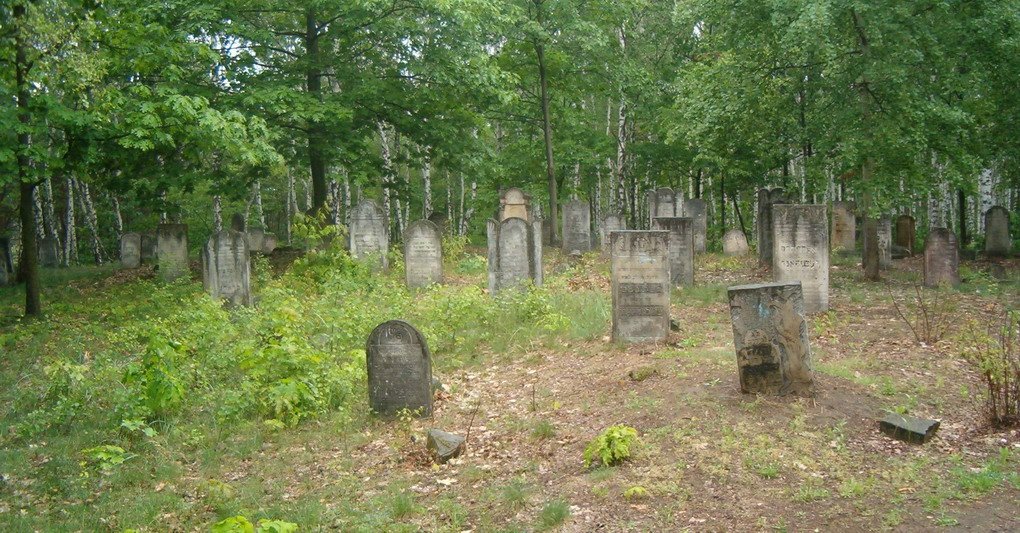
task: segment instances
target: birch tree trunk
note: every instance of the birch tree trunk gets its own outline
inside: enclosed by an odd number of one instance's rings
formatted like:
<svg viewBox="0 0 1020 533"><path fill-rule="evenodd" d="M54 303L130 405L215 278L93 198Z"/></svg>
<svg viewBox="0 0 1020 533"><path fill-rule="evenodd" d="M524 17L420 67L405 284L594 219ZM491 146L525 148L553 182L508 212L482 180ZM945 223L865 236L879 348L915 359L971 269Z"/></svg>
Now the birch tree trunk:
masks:
<svg viewBox="0 0 1020 533"><path fill-rule="evenodd" d="M433 214L431 175L431 162L426 155L422 168L423 194L423 218L427 219Z"/></svg>
<svg viewBox="0 0 1020 533"><path fill-rule="evenodd" d="M78 260L78 247L76 231L75 210L75 180L69 177L65 177L66 201L65 199L64 252L62 256L64 266L68 266L72 264L76 264Z"/></svg>
<svg viewBox="0 0 1020 533"><path fill-rule="evenodd" d="M394 178L393 174L392 157L388 132L384 122L377 122L377 127L380 137L380 142L381 154L383 161L382 183L383 187L383 194L382 207L387 234L391 237L391 189Z"/></svg>
<svg viewBox="0 0 1020 533"><path fill-rule="evenodd" d="M460 195L459 210L460 216L459 216L457 228L458 228L458 235L463 235L463 231L465 214L465 186L463 174L459 174L460 191Z"/></svg>
<svg viewBox="0 0 1020 533"><path fill-rule="evenodd" d="M349 224L349 214L351 210L352 203L351 198L351 192L349 176L347 171L344 167L341 171L343 179L344 210L343 217L344 222Z"/></svg>
<svg viewBox="0 0 1020 533"><path fill-rule="evenodd" d="M42 184L42 211L45 230L45 236L55 239L59 251L61 247L57 228L58 227L55 212L53 191L51 178L47 177Z"/></svg>
<svg viewBox="0 0 1020 533"><path fill-rule="evenodd" d="M78 192L79 204L88 230L90 234L91 246L94 258L95 264L100 265L104 263L105 259L99 234L97 217L88 184L82 181L78 181Z"/></svg>
<svg viewBox="0 0 1020 533"><path fill-rule="evenodd" d="M222 217L222 201L220 195L215 195L213 198L213 232L218 233L223 230Z"/></svg>
<svg viewBox="0 0 1020 533"><path fill-rule="evenodd" d="M292 222L297 210L296 181L290 168L289 167L287 173L288 181L287 196L285 213L286 217L285 233L288 244L292 244Z"/></svg>
<svg viewBox="0 0 1020 533"><path fill-rule="evenodd" d="M466 212L464 212L461 222L460 233L462 236L467 234L471 218L472 218L475 210L475 202L477 194L477 181L471 181L471 191Z"/></svg>
<svg viewBox="0 0 1020 533"><path fill-rule="evenodd" d="M124 227L123 218L120 206L119 199L112 193L109 195L113 211L115 230L118 242L119 241L124 232Z"/></svg>
<svg viewBox="0 0 1020 533"><path fill-rule="evenodd" d="M261 185L260 180L255 180L252 186L253 190L253 202L255 209L255 215L257 223L257 227L264 229L266 226L264 209L261 191Z"/></svg>

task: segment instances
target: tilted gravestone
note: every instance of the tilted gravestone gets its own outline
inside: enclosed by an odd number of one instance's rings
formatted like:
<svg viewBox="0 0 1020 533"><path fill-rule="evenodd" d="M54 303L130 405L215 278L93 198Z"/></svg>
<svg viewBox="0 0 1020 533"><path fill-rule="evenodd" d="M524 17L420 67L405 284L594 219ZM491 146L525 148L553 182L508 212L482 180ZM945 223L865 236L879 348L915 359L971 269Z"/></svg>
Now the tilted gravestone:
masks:
<svg viewBox="0 0 1020 533"><path fill-rule="evenodd" d="M773 205L786 203L785 191L779 187L775 189L759 189L757 193L757 222L756 233L758 254L761 265L771 268L773 263Z"/></svg>
<svg viewBox="0 0 1020 533"><path fill-rule="evenodd" d="M10 283L13 278L14 270L9 237L0 237L0 286L4 286Z"/></svg>
<svg viewBox="0 0 1020 533"><path fill-rule="evenodd" d="M590 209L588 204L578 199L572 199L563 205L562 212L563 226L562 249L565 254L580 253L585 253L591 250L591 232Z"/></svg>
<svg viewBox="0 0 1020 533"><path fill-rule="evenodd" d="M372 200L362 200L355 208L351 214L350 229L350 250L352 257L359 259L371 257L375 260L377 265L384 269L388 268L388 259L387 255L389 247L385 215L380 207Z"/></svg>
<svg viewBox="0 0 1020 533"><path fill-rule="evenodd" d="M801 281L805 311L811 313L826 311L828 307L829 271L829 249L826 205L775 204L773 208L773 281L780 283Z"/></svg>
<svg viewBox="0 0 1020 533"><path fill-rule="evenodd" d="M443 282L442 261L442 241L440 229L432 222L428 220L420 220L413 223L406 228L404 235L405 277L407 288L418 288Z"/></svg>
<svg viewBox="0 0 1020 533"><path fill-rule="evenodd" d="M642 342L659 342L667 339L670 328L670 294L671 288L669 250L669 231L628 231L611 232L612 337L614 341L627 343Z"/></svg>
<svg viewBox="0 0 1020 533"><path fill-rule="evenodd" d="M38 240L38 249L40 266L50 268L59 266L58 244L56 239L52 237L45 237Z"/></svg>
<svg viewBox="0 0 1020 533"><path fill-rule="evenodd" d="M372 410L382 417L392 417L405 410L418 417L430 417L433 410L432 374L431 355L423 335L409 323L399 320L390 320L376 327L369 336L366 347L369 403Z"/></svg>
<svg viewBox="0 0 1020 533"><path fill-rule="evenodd" d="M776 283L737 286L728 288L728 294L741 391L746 393L767 394L811 394L813 382L809 342L801 283Z"/></svg>
<svg viewBox="0 0 1020 533"><path fill-rule="evenodd" d="M145 232L141 234L141 262L148 264L155 262L157 258L157 252L156 248L157 240L155 235L151 232Z"/></svg>
<svg viewBox="0 0 1020 533"><path fill-rule="evenodd" d="M130 232L122 234L120 244L120 260L122 268L132 269L137 268L141 265L141 234L134 232Z"/></svg>
<svg viewBox="0 0 1020 533"><path fill-rule="evenodd" d="M610 214L603 217L600 223L599 231L600 245L603 253L608 253L610 246L610 233L614 231L618 231L627 229L625 220L623 216L614 214Z"/></svg>
<svg viewBox="0 0 1020 533"><path fill-rule="evenodd" d="M856 246L856 217L854 213L854 204L849 202L834 202L832 206L832 214L831 243L833 251L852 252Z"/></svg>
<svg viewBox="0 0 1020 533"><path fill-rule="evenodd" d="M985 214L985 251L987 256L998 256L1005 257L1011 255L1012 243L1009 226L1009 211L1001 206L992 206Z"/></svg>
<svg viewBox="0 0 1020 533"><path fill-rule="evenodd" d="M702 253L706 251L707 241L707 214L705 201L701 199L696 198L683 201L683 217L691 218L693 220L694 238L694 249L695 253Z"/></svg>
<svg viewBox="0 0 1020 533"><path fill-rule="evenodd" d="M489 220L487 224L489 283L490 293L495 294L502 290L521 286L529 281L539 287L542 283L542 245L541 240L542 224L540 220L530 224L521 218L510 218L501 222Z"/></svg>
<svg viewBox="0 0 1020 533"><path fill-rule="evenodd" d="M244 233L233 230L225 230L214 234L210 237L202 251L203 283L205 290L215 299L223 300L230 306L252 306L249 241Z"/></svg>
<svg viewBox="0 0 1020 533"><path fill-rule="evenodd" d="M896 220L895 244L907 250L910 255L915 254L916 230L916 222L913 216L907 215L899 215Z"/></svg>
<svg viewBox="0 0 1020 533"><path fill-rule="evenodd" d="M649 227L652 227L654 218L665 217L679 217L683 216L683 198L682 193L667 187L663 187L648 191L647 196L649 221L648 221Z"/></svg>
<svg viewBox="0 0 1020 533"><path fill-rule="evenodd" d="M189 275L187 226L183 224L160 224L157 229L156 246L158 253L158 266L160 278L167 282Z"/></svg>
<svg viewBox="0 0 1020 533"><path fill-rule="evenodd" d="M500 222L512 218L519 218L527 222L532 221L531 204L531 197L517 188L509 188L501 195L500 202Z"/></svg>
<svg viewBox="0 0 1020 533"><path fill-rule="evenodd" d="M923 267L924 277L924 285L930 287L937 287L941 285L948 285L955 286L960 284L959 265L959 250L957 238L953 232L946 228L936 228L931 230L925 242Z"/></svg>
<svg viewBox="0 0 1020 533"><path fill-rule="evenodd" d="M689 287L694 285L695 228L695 221L688 217L658 217L653 220L653 230L663 230L669 232L668 251L669 249L671 283L675 286L682 286Z"/></svg>
<svg viewBox="0 0 1020 533"><path fill-rule="evenodd" d="M748 254L749 248L746 236L742 230L738 228L732 228L727 230L723 237L723 251L726 256L742 256Z"/></svg>

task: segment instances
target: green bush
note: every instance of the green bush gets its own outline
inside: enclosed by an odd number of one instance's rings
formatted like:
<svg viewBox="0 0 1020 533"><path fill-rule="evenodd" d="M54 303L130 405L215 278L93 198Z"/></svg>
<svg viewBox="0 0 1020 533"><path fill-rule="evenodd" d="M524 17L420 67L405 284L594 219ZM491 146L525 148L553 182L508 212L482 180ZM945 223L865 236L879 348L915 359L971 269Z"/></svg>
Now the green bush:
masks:
<svg viewBox="0 0 1020 533"><path fill-rule="evenodd" d="M589 467L595 464L603 466L610 466L618 464L630 458L633 450L639 442L638 433L635 428L624 425L615 425L606 429L587 446L583 455L585 467Z"/></svg>

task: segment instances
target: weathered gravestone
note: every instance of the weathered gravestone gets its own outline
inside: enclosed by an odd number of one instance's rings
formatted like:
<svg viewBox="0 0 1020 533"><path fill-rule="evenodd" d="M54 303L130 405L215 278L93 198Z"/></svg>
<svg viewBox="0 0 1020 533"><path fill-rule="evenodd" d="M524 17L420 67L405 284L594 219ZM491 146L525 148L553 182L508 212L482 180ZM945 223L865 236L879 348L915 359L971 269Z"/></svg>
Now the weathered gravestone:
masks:
<svg viewBox="0 0 1020 533"><path fill-rule="evenodd" d="M1001 206L994 206L985 213L985 251L987 256L1010 256L1012 247L1012 240L1009 228L1009 211Z"/></svg>
<svg viewBox="0 0 1020 533"><path fill-rule="evenodd" d="M925 242L923 266L924 276L924 285L930 287L937 287L941 285L950 285L955 286L960 284L959 265L959 251L957 238L953 232L946 228L936 228L931 230Z"/></svg>
<svg viewBox="0 0 1020 533"><path fill-rule="evenodd" d="M351 214L350 231L350 250L352 257L358 259L372 257L380 267L384 269L388 268L388 259L387 255L389 247L385 215L382 210L373 200L362 200L355 208Z"/></svg>
<svg viewBox="0 0 1020 533"><path fill-rule="evenodd" d="M913 216L907 215L899 215L896 220L895 243L898 246L906 249L908 253L912 255L915 251L916 233L916 222Z"/></svg>
<svg viewBox="0 0 1020 533"><path fill-rule="evenodd" d="M723 251L726 256L742 256L747 254L749 250L748 244L746 236L742 230L738 228L733 228L726 231L723 237Z"/></svg>
<svg viewBox="0 0 1020 533"><path fill-rule="evenodd" d="M141 234L141 262L148 264L155 262L157 257L156 245L157 241L156 236L150 232L145 232Z"/></svg>
<svg viewBox="0 0 1020 533"><path fill-rule="evenodd" d="M671 288L669 250L669 231L619 231L611 233L612 339L618 342L632 343L637 342L657 342L667 340L670 328L670 294Z"/></svg>
<svg viewBox="0 0 1020 533"><path fill-rule="evenodd" d="M266 234L264 228L253 227L247 230L246 235L248 241L249 253L264 253Z"/></svg>
<svg viewBox="0 0 1020 533"><path fill-rule="evenodd" d="M773 281L780 283L800 281L802 286L805 312L810 313L826 311L828 307L829 271L829 248L826 205L775 204L773 208Z"/></svg>
<svg viewBox="0 0 1020 533"><path fill-rule="evenodd" d="M158 266L160 277L165 281L173 281L189 274L187 225L182 224L160 224L157 229L156 244L158 252Z"/></svg>
<svg viewBox="0 0 1020 533"><path fill-rule="evenodd" d="M813 382L810 350L801 283L776 283L737 286L728 288L728 294L738 367L739 381L742 392L762 394L810 394Z"/></svg>
<svg viewBox="0 0 1020 533"><path fill-rule="evenodd" d="M240 232L245 232L247 228L246 225L246 221L244 215L240 213L236 213L231 216L230 229Z"/></svg>
<svg viewBox="0 0 1020 533"><path fill-rule="evenodd" d="M373 411L384 417L392 417L405 410L418 417L432 416L433 404L431 355L423 335L409 323L399 320L391 320L376 327L369 336L366 347L369 403Z"/></svg>
<svg viewBox="0 0 1020 533"><path fill-rule="evenodd" d="M14 270L9 238L5 237L0 237L0 286L8 285L13 279Z"/></svg>
<svg viewBox="0 0 1020 533"><path fill-rule="evenodd" d="M603 217L600 223L599 231L600 245L603 253L608 253L610 248L610 234L613 232L627 229L625 220L623 216L614 214L610 214Z"/></svg>
<svg viewBox="0 0 1020 533"><path fill-rule="evenodd" d="M676 286L691 287L694 283L695 227L694 220L688 217L658 217L653 220L653 230L664 230L669 232L668 251L669 249L671 283Z"/></svg>
<svg viewBox="0 0 1020 533"><path fill-rule="evenodd" d="M879 249L879 260L880 268L890 268L892 265L892 225L890 217L884 216L878 220L877 236Z"/></svg>
<svg viewBox="0 0 1020 533"><path fill-rule="evenodd" d="M648 191L647 195L649 222L649 227L652 227L654 219L662 217L668 218L684 216L683 211L684 207L682 193L667 187L663 187Z"/></svg>
<svg viewBox="0 0 1020 533"><path fill-rule="evenodd" d="M134 232L130 232L122 234L120 242L120 260L122 268L132 269L137 268L141 265L141 234Z"/></svg>
<svg viewBox="0 0 1020 533"><path fill-rule="evenodd" d="M233 230L225 230L214 234L210 237L202 251L202 267L204 288L214 299L223 300L230 306L252 306L249 242L247 237L244 233Z"/></svg>
<svg viewBox="0 0 1020 533"><path fill-rule="evenodd" d="M489 289L492 295L502 290L521 286L529 280L539 287L542 283L542 245L541 240L542 224L540 220L530 224L521 218L512 218L499 222L490 219L487 224Z"/></svg>
<svg viewBox="0 0 1020 533"><path fill-rule="evenodd" d="M512 218L519 218L527 222L532 220L530 203L531 197L517 188L509 188L501 195L500 204L500 222Z"/></svg>
<svg viewBox="0 0 1020 533"><path fill-rule="evenodd" d="M694 238L694 251L697 253L702 253L706 251L707 241L707 214L705 201L701 199L696 198L683 201L683 217L691 218L693 220Z"/></svg>
<svg viewBox="0 0 1020 533"><path fill-rule="evenodd" d="M833 202L832 208L831 246L833 251L852 252L856 246L856 217L854 213L855 205L850 202Z"/></svg>
<svg viewBox="0 0 1020 533"><path fill-rule="evenodd" d="M440 229L432 222L427 220L419 220L408 226L404 233L405 281L408 288L418 288L443 282L442 260L442 241Z"/></svg>
<svg viewBox="0 0 1020 533"><path fill-rule="evenodd" d="M272 253L276 249L278 245L278 239L275 233L265 233L265 239L263 243L263 253L268 255Z"/></svg>
<svg viewBox="0 0 1020 533"><path fill-rule="evenodd" d="M50 268L59 266L58 244L56 239L52 237L45 237L38 240L38 248L39 260L42 267Z"/></svg>
<svg viewBox="0 0 1020 533"><path fill-rule="evenodd" d="M779 187L775 189L759 189L757 193L757 224L756 229L757 249L760 263L764 266L771 268L773 263L773 205L786 203L785 191Z"/></svg>
<svg viewBox="0 0 1020 533"><path fill-rule="evenodd" d="M565 254L584 253L591 250L591 234L590 209L587 203L575 198L564 204L562 210L563 230L562 241L562 249Z"/></svg>

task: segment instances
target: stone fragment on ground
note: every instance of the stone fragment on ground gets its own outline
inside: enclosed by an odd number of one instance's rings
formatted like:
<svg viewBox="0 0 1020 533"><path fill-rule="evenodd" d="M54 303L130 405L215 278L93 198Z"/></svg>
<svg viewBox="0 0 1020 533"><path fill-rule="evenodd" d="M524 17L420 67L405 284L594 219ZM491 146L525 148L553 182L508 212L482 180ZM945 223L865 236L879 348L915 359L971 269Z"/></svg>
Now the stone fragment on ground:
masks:
<svg viewBox="0 0 1020 533"><path fill-rule="evenodd" d="M463 453L466 448L466 442L464 437L433 428L428 431L427 438L427 447L436 463L440 464L444 464L450 460L459 456Z"/></svg>
<svg viewBox="0 0 1020 533"><path fill-rule="evenodd" d="M936 433L940 425L940 421L915 417L907 415L902 415L895 413L888 413L879 423L881 431L892 438L906 442L920 444L928 442Z"/></svg>

